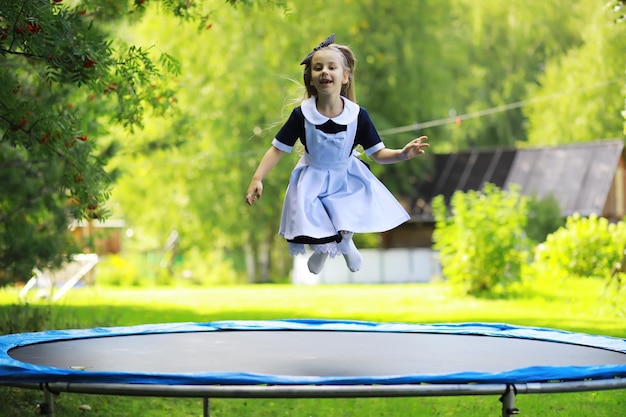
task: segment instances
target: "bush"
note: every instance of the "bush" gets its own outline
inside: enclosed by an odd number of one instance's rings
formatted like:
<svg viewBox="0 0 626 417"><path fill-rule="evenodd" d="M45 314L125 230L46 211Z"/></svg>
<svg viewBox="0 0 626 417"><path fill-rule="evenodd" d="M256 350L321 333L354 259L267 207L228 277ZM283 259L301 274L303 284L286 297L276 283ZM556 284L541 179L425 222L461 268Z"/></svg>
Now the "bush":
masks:
<svg viewBox="0 0 626 417"><path fill-rule="evenodd" d="M433 201L433 208L436 224L433 236L434 248L438 251L444 277L470 295L493 294L506 291L508 285L521 280L521 268L528 256L528 242L524 230L527 217L527 197L522 196L516 187L504 192L492 184L486 184L483 191L455 192L452 197L449 211L444 202L443 196L436 197Z"/></svg>
<svg viewBox="0 0 626 417"><path fill-rule="evenodd" d="M537 243L544 242L549 234L553 233L565 224L558 202L552 195L541 199L532 196L528 201L528 216L527 223L525 227L525 231L529 239Z"/></svg>
<svg viewBox="0 0 626 417"><path fill-rule="evenodd" d="M237 284L245 282L245 278L236 272L230 260L224 257L223 253L219 251L202 251L197 248L193 248L184 254L184 258L180 265L180 282L184 284L204 286L213 285L218 285Z"/></svg>
<svg viewBox="0 0 626 417"><path fill-rule="evenodd" d="M548 236L544 244L540 246L537 252L535 261L536 267L545 273L552 274L556 276L571 275L582 277L595 277L608 278L614 265L621 261L622 255L626 245L626 226L625 222L611 223L606 219L594 215L583 217L577 213L567 218L565 226Z"/></svg>
<svg viewBox="0 0 626 417"><path fill-rule="evenodd" d="M152 253L127 253L123 255L110 255L102 258L97 267L97 284L105 286L134 287L161 287L183 285L200 286L234 284L245 282L245 278L236 272L230 260L225 258L221 252L217 251L205 252L193 247L172 260L169 253L164 254L156 252Z"/></svg>
<svg viewBox="0 0 626 417"><path fill-rule="evenodd" d="M110 255L105 257L101 257L97 267L96 283L100 285L109 286L119 286L123 287L140 286L146 284L145 279L142 279L142 275L138 266L137 262L133 262L126 257L118 255Z"/></svg>

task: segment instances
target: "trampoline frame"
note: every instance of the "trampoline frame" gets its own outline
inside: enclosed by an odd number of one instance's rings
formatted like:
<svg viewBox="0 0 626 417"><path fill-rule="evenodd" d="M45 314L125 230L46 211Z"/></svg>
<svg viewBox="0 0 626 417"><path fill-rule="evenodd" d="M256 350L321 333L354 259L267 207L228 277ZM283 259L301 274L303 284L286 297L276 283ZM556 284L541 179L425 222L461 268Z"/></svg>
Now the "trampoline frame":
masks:
<svg viewBox="0 0 626 417"><path fill-rule="evenodd" d="M6 362L8 355L5 351L0 358L0 365L7 365L14 378L4 378L0 374L0 385L43 391L43 400L38 407L40 415L51 417L55 415L54 397L61 393L67 393L148 397L178 397L203 399L203 417L210 417L210 398L282 398L286 399L305 398L365 398L471 396L499 395L503 417L510 417L520 413L515 406L515 398L517 394L566 393L626 389L626 365L615 366L609 373L572 372L564 374L548 373L546 379L505 378L461 381L453 379L435 380L400 380L387 384L374 379L346 384L322 380L304 382L298 379L286 383L272 377L261 380L240 378L216 380L169 380L151 379L147 381L124 378L111 380L75 379L51 373L42 378L37 367L24 366L23 372L19 370L24 363L10 359ZM301 330L318 329L348 331L425 333L496 336L509 338L532 339L593 347L626 354L626 340L557 330L489 323L468 323L427 325L321 320L278 320L274 321L231 321L207 323L187 323L44 332L0 337L2 348L11 348L48 342L97 337L224 330ZM66 371L72 375L84 371ZM26 343L16 340L26 338Z"/></svg>
<svg viewBox="0 0 626 417"><path fill-rule="evenodd" d="M543 394L566 393L626 389L626 378L614 378L606 380L595 380L536 383L500 384L409 384L387 385L357 385L353 386L335 385L188 385L118 384L74 383L55 382L35 384L21 383L11 384L0 382L3 385L43 391L43 402L38 404L39 414L49 417L55 417L54 396L63 393L145 397L199 398L203 400L203 417L210 417L210 398L251 399L279 398L284 399L347 398L386 398L419 397L472 396L499 395L501 404L501 417L509 417L520 414L520 410L515 407L515 399L517 394Z"/></svg>

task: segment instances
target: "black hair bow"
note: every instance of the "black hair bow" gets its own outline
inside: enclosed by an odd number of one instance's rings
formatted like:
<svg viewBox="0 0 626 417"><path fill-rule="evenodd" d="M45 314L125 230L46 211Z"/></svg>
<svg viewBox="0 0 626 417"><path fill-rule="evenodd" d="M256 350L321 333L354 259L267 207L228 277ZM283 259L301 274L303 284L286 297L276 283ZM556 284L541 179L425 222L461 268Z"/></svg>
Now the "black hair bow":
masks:
<svg viewBox="0 0 626 417"><path fill-rule="evenodd" d="M334 43L336 35L337 34L332 34L324 40L317 46L302 60L300 64L303 65L309 65L315 52Z"/></svg>

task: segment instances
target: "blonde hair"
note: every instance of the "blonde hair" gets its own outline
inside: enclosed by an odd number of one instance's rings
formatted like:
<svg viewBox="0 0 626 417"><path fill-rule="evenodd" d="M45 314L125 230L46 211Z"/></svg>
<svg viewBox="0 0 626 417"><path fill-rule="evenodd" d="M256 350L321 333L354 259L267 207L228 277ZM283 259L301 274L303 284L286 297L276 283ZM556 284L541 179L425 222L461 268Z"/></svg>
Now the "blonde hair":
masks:
<svg viewBox="0 0 626 417"><path fill-rule="evenodd" d="M333 44L321 48L315 51L316 52L323 50L332 50L338 52L342 59L342 65L344 70L348 72L348 82L342 86L340 95L356 103L356 98L354 84L354 75L356 64L356 59L353 52L348 46L337 44ZM311 60L305 66L303 77L306 90L306 97L309 98L317 95L317 89L311 85Z"/></svg>

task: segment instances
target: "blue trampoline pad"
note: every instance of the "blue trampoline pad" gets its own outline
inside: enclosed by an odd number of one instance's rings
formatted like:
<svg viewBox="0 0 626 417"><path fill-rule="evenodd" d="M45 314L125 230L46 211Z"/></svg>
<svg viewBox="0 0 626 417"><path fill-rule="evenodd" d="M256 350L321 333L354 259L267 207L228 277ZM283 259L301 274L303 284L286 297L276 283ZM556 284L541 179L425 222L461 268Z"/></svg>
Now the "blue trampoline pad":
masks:
<svg viewBox="0 0 626 417"><path fill-rule="evenodd" d="M223 384L313 384L522 383L561 380L609 379L626 375L626 340L550 329L482 323L442 324L429 325L317 320L277 320L273 321L232 321L152 325L18 334L0 337L0 381L27 383L49 382L196 385Z"/></svg>

